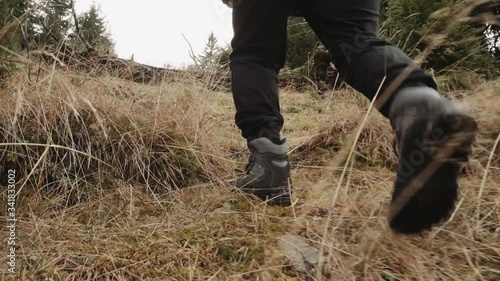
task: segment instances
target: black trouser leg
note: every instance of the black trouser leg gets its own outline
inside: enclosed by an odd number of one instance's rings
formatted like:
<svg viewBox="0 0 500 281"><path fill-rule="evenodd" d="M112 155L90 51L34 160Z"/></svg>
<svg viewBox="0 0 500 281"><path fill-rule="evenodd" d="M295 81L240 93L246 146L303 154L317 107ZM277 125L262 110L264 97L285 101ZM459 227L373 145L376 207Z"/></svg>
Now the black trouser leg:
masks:
<svg viewBox="0 0 500 281"><path fill-rule="evenodd" d="M336 67L346 82L372 101L385 77L385 81L382 86L381 93L409 66L413 65L412 60L397 47L378 38L380 0L298 0L298 7L302 14L323 43L330 51ZM436 84L433 79L422 70L417 67L404 81L399 88L422 85L437 88ZM383 115L388 116L391 98L380 110Z"/></svg>
<svg viewBox="0 0 500 281"><path fill-rule="evenodd" d="M233 49L230 66L232 74L232 91L237 113L235 118L237 126L242 130L242 135L249 141L261 137L266 137L274 141L279 141L279 132L283 125L283 118L280 112L277 75L285 63L286 45L287 8L291 5L288 0L234 0L233 19L234 37L231 44Z"/></svg>

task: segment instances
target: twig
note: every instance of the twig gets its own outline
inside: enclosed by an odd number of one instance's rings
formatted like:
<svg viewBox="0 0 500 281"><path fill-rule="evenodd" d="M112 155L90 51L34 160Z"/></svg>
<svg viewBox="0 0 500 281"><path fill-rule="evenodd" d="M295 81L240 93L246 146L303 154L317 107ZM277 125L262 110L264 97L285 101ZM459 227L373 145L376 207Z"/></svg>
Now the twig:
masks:
<svg viewBox="0 0 500 281"><path fill-rule="evenodd" d="M194 51L191 44L182 32L183 39L184 38L188 45L190 50L188 52L191 59L192 59L196 66L200 66L198 57L194 54Z"/></svg>

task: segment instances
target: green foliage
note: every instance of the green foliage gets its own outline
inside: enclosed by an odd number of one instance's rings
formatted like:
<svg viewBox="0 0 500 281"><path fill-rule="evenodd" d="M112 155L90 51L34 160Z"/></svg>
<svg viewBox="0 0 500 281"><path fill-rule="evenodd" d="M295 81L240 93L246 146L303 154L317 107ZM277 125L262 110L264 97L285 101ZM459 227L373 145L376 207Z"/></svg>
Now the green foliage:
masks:
<svg viewBox="0 0 500 281"><path fill-rule="evenodd" d="M230 45L228 45L226 46L221 48L220 51L220 59L219 63L222 69L229 69L230 60L230 56L232 52L232 49Z"/></svg>
<svg viewBox="0 0 500 281"><path fill-rule="evenodd" d="M73 12L73 0L56 0L46 1L40 5L40 1L30 0L0 0L0 26L3 27L10 23L14 22L30 8L34 8L29 17L2 37L0 43L5 48L11 51L19 53L33 50L46 48L58 50L67 45L69 45L77 51L85 51L89 48L93 48L100 53L114 53L114 45L106 29L104 20L95 4L90 10L77 17L76 25ZM3 78L15 69L16 64L9 52L0 48L0 85Z"/></svg>
<svg viewBox="0 0 500 281"><path fill-rule="evenodd" d="M193 54L191 50L190 54L191 58L195 64L195 69L203 71L219 69L228 69L229 67L230 55L232 51L231 46L220 47L217 39L215 35L211 32L208 37L204 49L202 53L198 55Z"/></svg>
<svg viewBox="0 0 500 281"><path fill-rule="evenodd" d="M447 35L446 39L437 46L427 57L422 66L428 69L432 69L439 74L452 70L473 71L487 78L494 78L500 76L500 28L496 25L479 24L470 22L459 22L453 17L464 10L466 3L461 0L382 0L381 5L381 35L389 41L397 45L413 58L418 57L428 46L430 39L434 36ZM320 41L303 18L290 18L288 28L287 65L293 69L301 67L307 63L311 53ZM500 5L486 8L492 10L488 13L500 15ZM442 33L449 28L449 34ZM492 2L496 3L500 1L494 0Z"/></svg>
<svg viewBox="0 0 500 281"><path fill-rule="evenodd" d="M50 47L57 50L60 44L68 44L73 47L76 51L85 51L90 47L102 53L113 53L114 49L114 45L106 29L104 18L100 14L99 8L93 4L88 11L78 16L73 14L73 0L54 0L48 2L35 11L28 21L28 30L31 44L36 48Z"/></svg>
<svg viewBox="0 0 500 281"><path fill-rule="evenodd" d="M33 45L38 46L54 46L58 44L63 40L69 32L71 27L71 10L72 6L71 0L51 0L53 1L48 1L35 10L33 14L28 21L28 34Z"/></svg>
<svg viewBox="0 0 500 281"><path fill-rule="evenodd" d="M392 42L396 44L412 57L416 57L427 48L431 37L445 35L446 39L437 46L428 56L423 65L426 68L431 68L438 72L458 68L479 73L488 78L497 77L500 73L500 60L493 55L489 46L491 42L486 39L485 31L489 28L484 24L475 24L468 22L457 23L455 16L464 10L466 4L462 1L456 0L385 0L382 4L383 18L382 35ZM449 30L448 34L442 33Z"/></svg>
<svg viewBox="0 0 500 281"><path fill-rule="evenodd" d="M211 32L208 37L207 40L205 47L202 54L198 56L198 62L199 66L203 69L206 69L218 64L220 57L220 50L221 50L218 44L218 40L214 34L215 33Z"/></svg>
<svg viewBox="0 0 500 281"><path fill-rule="evenodd" d="M0 0L0 27L3 27L13 22L23 14L25 13L27 6L27 1L19 0ZM0 40L0 44L5 48L12 51L19 51L23 43L23 37L22 32L20 28L15 28L3 36ZM13 62L9 53L3 49L0 49L0 85L2 84L4 77L10 73L15 67L15 64Z"/></svg>
<svg viewBox="0 0 500 281"><path fill-rule="evenodd" d="M3 27L8 24L14 21L22 15L26 11L27 5L26 1L20 0L0 0L0 27ZM20 48L22 41L22 31L18 28L5 36L0 43L5 47L13 50L17 50Z"/></svg>
<svg viewBox="0 0 500 281"><path fill-rule="evenodd" d="M384 8L383 17L383 25L384 35L393 42L400 46L403 50L411 55L414 55L415 47L427 30L423 29L428 25L429 16L434 12L445 5L446 0L415 0L411 1L397 0L384 0L382 4Z"/></svg>
<svg viewBox="0 0 500 281"><path fill-rule="evenodd" d="M104 19L100 14L100 10L96 5L92 5L90 9L77 17L78 28L74 28L75 33L70 34L70 40L71 44L76 50L81 51L87 50L89 46L101 53L114 53L114 44L110 37L109 33L107 31Z"/></svg>
<svg viewBox="0 0 500 281"><path fill-rule="evenodd" d="M38 49L46 47L52 47L56 49L58 45L68 43L68 39L75 45L78 37L76 33L76 28L73 15L73 0L57 0L47 1L42 5L35 6L39 2L31 0L0 0L2 7L0 10L0 23L5 24L19 16L26 11L28 7L36 7L22 26L25 32L26 38L23 38L20 31L9 35L12 37L17 35L18 40L10 40L6 43L2 42L3 46L8 46L17 51L24 50L29 48ZM80 40L81 45L89 46L99 50L109 49L113 49L113 44L108 33L107 33L104 20L99 10L94 4L90 10L77 17L77 23L80 31L78 35L86 42L85 44Z"/></svg>
<svg viewBox="0 0 500 281"><path fill-rule="evenodd" d="M287 53L287 66L293 69L298 68L304 66L307 62L311 54L319 42L319 40L316 36L307 23L302 17L293 17L289 19L288 26Z"/></svg>

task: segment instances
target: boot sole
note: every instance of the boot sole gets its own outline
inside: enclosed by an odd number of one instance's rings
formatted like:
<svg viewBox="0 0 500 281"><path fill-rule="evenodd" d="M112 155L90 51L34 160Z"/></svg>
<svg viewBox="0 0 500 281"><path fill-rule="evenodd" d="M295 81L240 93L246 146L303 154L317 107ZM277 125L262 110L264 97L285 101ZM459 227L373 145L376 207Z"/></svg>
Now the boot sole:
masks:
<svg viewBox="0 0 500 281"><path fill-rule="evenodd" d="M279 206L291 206L291 200L289 192L288 193L289 187L287 186L281 186L283 187L263 188L235 188L238 190L251 195L255 196L266 203L270 205Z"/></svg>
<svg viewBox="0 0 500 281"><path fill-rule="evenodd" d="M408 234L417 233L429 229L434 225L441 222L450 216L458 196L458 182L460 163L466 161L476 137L477 129L477 124L472 117L465 114L456 114L446 116L442 115L430 122L416 122L409 129L409 137L403 139L403 151L400 158L416 163L414 168L415 173L396 183L393 198L389 210L388 220L391 227L396 232ZM433 130L419 145L416 140L412 135L418 136L430 126ZM402 168L398 166L398 180L401 180L400 173ZM422 159L417 158L420 150ZM441 137L436 137L440 132L442 132Z"/></svg>

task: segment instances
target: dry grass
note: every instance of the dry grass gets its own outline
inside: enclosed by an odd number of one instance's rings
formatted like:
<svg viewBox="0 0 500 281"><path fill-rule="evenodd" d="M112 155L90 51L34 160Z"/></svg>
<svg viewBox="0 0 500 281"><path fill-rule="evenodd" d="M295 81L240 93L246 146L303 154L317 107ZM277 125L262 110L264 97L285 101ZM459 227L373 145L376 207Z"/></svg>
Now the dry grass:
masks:
<svg viewBox="0 0 500 281"><path fill-rule="evenodd" d="M368 103L350 89L320 96L310 93L283 92L282 101L286 123L284 132L291 142L296 203L293 208L270 207L227 189L227 183L243 166L247 156L244 143L234 125L232 99L228 93L208 91L205 86L186 76L185 81L154 86L144 86L108 77L87 77L59 70L45 70L36 82L29 82L27 72L16 75L0 93L3 104L0 117L2 143L3 166L15 165L19 171L17 211L18 273L14 276L6 274L6 255L0 256L0 275L2 280L291 280L315 279L293 270L277 249L276 238L286 232L301 235L313 245L324 249L323 280L500 280L500 148L491 154L494 142L500 132L499 82L482 83L475 92L449 92L449 96L471 108L480 123L481 134L474 157L474 165L463 178L460 201L451 220L430 232L417 236L398 236L389 231L385 217L391 193L395 160L392 150L392 133L386 120L377 115L371 117L361 134L347 178L342 184L333 209L331 202L342 167L328 166L369 107ZM6 215L4 207L0 212L0 224L5 225ZM483 177L490 157L489 172L483 185ZM8 237L7 228L1 228L0 237ZM320 183L326 176L333 178L332 182ZM2 192L0 199L6 203L6 192ZM329 212L331 216L330 225L325 226ZM326 226L329 230L326 237L322 234ZM3 254L6 242L0 245Z"/></svg>

